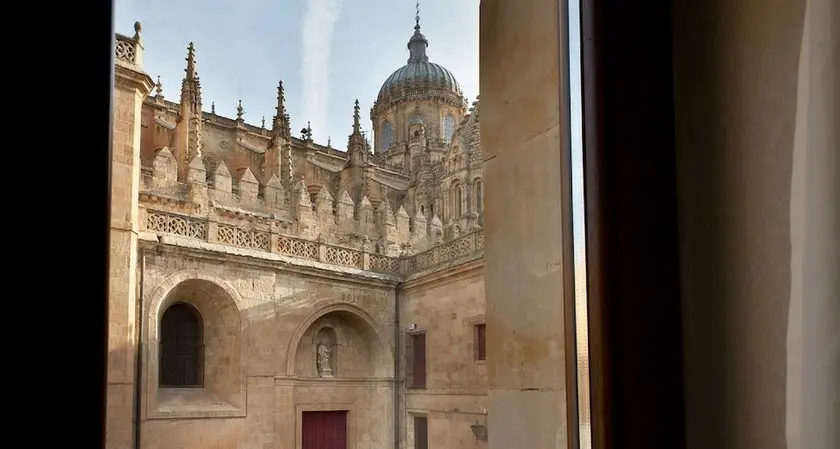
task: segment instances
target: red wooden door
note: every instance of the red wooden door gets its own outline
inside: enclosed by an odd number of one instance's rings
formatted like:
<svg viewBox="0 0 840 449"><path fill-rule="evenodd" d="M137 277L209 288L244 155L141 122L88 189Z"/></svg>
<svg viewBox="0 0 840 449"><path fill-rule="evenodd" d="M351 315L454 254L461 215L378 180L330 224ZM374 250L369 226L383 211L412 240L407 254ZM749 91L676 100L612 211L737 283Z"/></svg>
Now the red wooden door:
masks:
<svg viewBox="0 0 840 449"><path fill-rule="evenodd" d="M302 449L347 449L347 411L314 411L312 412L303 412L302 421Z"/></svg>

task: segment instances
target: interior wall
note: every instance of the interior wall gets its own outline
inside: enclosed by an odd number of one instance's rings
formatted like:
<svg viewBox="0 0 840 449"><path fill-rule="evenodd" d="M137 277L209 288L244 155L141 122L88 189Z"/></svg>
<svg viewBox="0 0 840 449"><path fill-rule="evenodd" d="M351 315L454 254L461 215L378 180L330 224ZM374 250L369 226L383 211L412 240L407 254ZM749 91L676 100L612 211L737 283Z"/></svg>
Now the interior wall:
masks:
<svg viewBox="0 0 840 449"><path fill-rule="evenodd" d="M565 123L560 90L561 84L559 6L558 0L482 0L480 4L480 86L482 107L481 126L482 146L485 157L485 261L488 391L488 442L490 448L567 448L566 403L566 357L575 356L565 352L564 266L563 215L566 205L558 194L563 188L562 175Z"/></svg>
<svg viewBox="0 0 840 449"><path fill-rule="evenodd" d="M673 13L676 135L683 309L687 447L691 449L721 448L786 449L785 426L788 307L791 289L791 230L790 223L791 181L797 99L797 81L805 1L772 0L708 1L674 0Z"/></svg>
<svg viewBox="0 0 840 449"><path fill-rule="evenodd" d="M840 309L840 188L840 129L840 5L834 0L808 0L805 15L799 67L796 126L793 163L791 210L791 300L788 324L787 397L786 437L789 448L840 448Z"/></svg>

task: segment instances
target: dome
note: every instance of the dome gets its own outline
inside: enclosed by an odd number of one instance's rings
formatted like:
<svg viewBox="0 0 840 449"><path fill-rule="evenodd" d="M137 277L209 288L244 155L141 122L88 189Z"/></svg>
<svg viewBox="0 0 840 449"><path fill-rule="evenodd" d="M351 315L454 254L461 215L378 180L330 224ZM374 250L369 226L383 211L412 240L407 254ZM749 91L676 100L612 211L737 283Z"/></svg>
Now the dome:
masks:
<svg viewBox="0 0 840 449"><path fill-rule="evenodd" d="M461 89L453 74L446 68L438 64L426 61L411 62L393 72L386 80L383 84L377 97L378 102L393 91L398 91L416 86L429 86L449 90L461 97L462 95Z"/></svg>
<svg viewBox="0 0 840 449"><path fill-rule="evenodd" d="M429 61L425 51L428 44L426 37L420 33L420 27L418 21L413 35L407 44L410 54L407 64L394 71L383 84L377 97L377 103L392 95L398 95L406 89L417 87L431 87L448 91L459 97L463 96L460 86L452 73L443 66Z"/></svg>

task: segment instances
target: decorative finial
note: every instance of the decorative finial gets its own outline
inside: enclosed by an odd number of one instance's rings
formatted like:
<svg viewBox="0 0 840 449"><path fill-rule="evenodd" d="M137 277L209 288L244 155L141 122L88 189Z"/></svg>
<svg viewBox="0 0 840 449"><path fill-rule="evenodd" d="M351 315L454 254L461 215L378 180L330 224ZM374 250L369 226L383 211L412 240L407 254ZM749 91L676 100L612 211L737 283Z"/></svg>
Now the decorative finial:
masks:
<svg viewBox="0 0 840 449"><path fill-rule="evenodd" d="M265 129L265 116L262 116L261 127L263 129Z"/></svg>
<svg viewBox="0 0 840 449"><path fill-rule="evenodd" d="M302 129L301 131L302 137L302 139L308 142L312 142L312 132L311 125L309 121L307 121L307 127Z"/></svg>
<svg viewBox="0 0 840 449"><path fill-rule="evenodd" d="M328 143L327 147L329 148L333 148L331 146L331 137L328 137Z"/></svg>
<svg viewBox="0 0 840 449"><path fill-rule="evenodd" d="M215 102L213 102L215 101L211 102L211 113L215 115L216 114L215 107Z"/></svg>
<svg viewBox="0 0 840 449"><path fill-rule="evenodd" d="M419 13L420 9L420 1L416 0L416 9L414 33L410 39L407 46L410 52L410 56L407 63L427 62L428 58L425 52L426 47L428 47L428 42L424 35L420 31L420 17Z"/></svg>
<svg viewBox="0 0 840 449"><path fill-rule="evenodd" d="M421 1L417 0L416 3L415 30L419 30L420 28L419 21L420 23L420 2Z"/></svg>
<svg viewBox="0 0 840 449"><path fill-rule="evenodd" d="M155 86L156 96L162 96L162 85L159 74L157 77L157 81Z"/></svg>
<svg viewBox="0 0 840 449"><path fill-rule="evenodd" d="M242 120L242 118L244 114L244 108L243 110L241 99L239 99L237 109L236 107L237 115L237 120Z"/></svg>
<svg viewBox="0 0 840 449"><path fill-rule="evenodd" d="M141 22L137 21L134 23L134 27L135 33L134 38L135 40L139 40L141 36L142 28Z"/></svg>

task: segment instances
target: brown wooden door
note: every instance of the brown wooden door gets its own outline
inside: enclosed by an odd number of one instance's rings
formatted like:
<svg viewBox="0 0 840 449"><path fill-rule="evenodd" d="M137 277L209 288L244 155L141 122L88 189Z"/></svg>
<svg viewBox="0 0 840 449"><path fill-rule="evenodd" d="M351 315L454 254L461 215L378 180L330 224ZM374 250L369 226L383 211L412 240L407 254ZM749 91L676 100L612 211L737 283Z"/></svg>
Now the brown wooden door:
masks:
<svg viewBox="0 0 840 449"><path fill-rule="evenodd" d="M312 412L303 412L302 423L302 449L347 449L347 411L314 411Z"/></svg>

